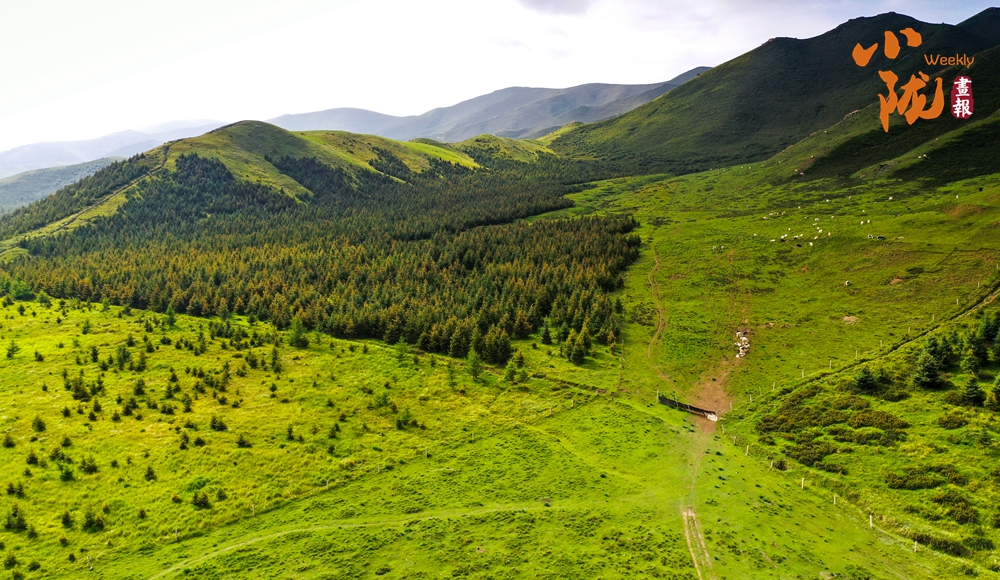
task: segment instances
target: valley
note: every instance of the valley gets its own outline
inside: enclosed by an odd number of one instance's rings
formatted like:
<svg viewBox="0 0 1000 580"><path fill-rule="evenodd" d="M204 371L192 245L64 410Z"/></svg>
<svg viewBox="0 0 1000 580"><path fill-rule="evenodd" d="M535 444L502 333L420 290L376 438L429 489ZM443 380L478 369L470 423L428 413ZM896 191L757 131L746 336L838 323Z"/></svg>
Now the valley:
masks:
<svg viewBox="0 0 1000 580"><path fill-rule="evenodd" d="M932 25L890 13L850 22L815 39L772 41L620 116L524 140L486 134L451 143L424 138L407 141L331 130L291 131L255 120L235 123L116 162L0 219L0 519L0 553L11 578L664 578L691 580L816 578L881 579L997 577L1000 534L1000 236L998 51L973 19L958 26ZM977 101L975 118L880 122L876 85L852 71L819 108L789 100L756 108L759 125L742 125L744 101L735 93L704 104L695 98L735 86L757 95L761 69L800 49L807 54L890 25L919 27L933 47L968 45ZM658 395L716 413L716 421L661 404Z"/></svg>

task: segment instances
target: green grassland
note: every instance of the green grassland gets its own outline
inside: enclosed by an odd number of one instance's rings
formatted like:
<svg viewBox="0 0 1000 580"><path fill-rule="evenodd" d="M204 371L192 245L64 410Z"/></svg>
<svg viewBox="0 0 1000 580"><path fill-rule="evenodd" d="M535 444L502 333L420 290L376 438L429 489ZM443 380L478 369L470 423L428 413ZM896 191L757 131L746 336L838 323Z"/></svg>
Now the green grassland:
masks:
<svg viewBox="0 0 1000 580"><path fill-rule="evenodd" d="M651 176L600 182L573 196L576 206L544 217L626 212L638 218L644 248L621 293L628 322L622 353L600 348L581 365L572 365L535 337L514 344L524 353L529 380L510 385L495 368L473 382L463 362L371 342L335 340L311 332L309 348L289 347L272 326L235 317L227 337L212 336L216 321L180 316L172 327L161 314L78 303L12 302L1 310L0 344L18 347L4 365L3 419L12 447L3 448L4 516L18 506L27 527L0 532L13 572L30 577L75 577L87 570L99 577L362 577L385 576L554 577L779 578L833 574L856 578L949 577L971 570L988 575L993 552L980 549L949 556L947 548L992 538L992 445L979 442L993 424L990 411L958 408L969 424L958 431L938 426L938 417L953 412L939 392L915 391L899 402L859 397L909 422L906 440L886 445L843 445L818 469L798 465L786 452L800 442L786 433L763 437L757 425L797 388L818 385L805 402L824 408L866 360L892 370L899 387L926 332L950 333L955 325L974 324L977 308L996 291L1000 181L990 176L941 187L918 181L788 180L784 158L685 177ZM886 488L886 473L929 464L957 465L982 519L978 525L953 522L935 499L942 489L903 491ZM724 385L735 410L724 417L718 430L651 402L657 390L700 403L712 384ZM734 331L750 331L752 350L746 359L735 359ZM73 381L79 376L90 394L81 397ZM827 427L819 441L843 436ZM276 348L281 373L269 366ZM119 367L120 347L131 357Z"/></svg>
<svg viewBox="0 0 1000 580"><path fill-rule="evenodd" d="M914 538L971 559L969 571L996 567L991 545L1000 537L991 527L997 487L993 474L995 417L991 411L969 406L952 390L920 390L909 385L915 358L928 335L945 336L975 328L984 311L990 311L1000 283L1000 242L994 233L1000 220L1000 181L995 174L939 186L937 180L788 178L787 167L803 160L796 147L766 162L677 178L655 176L606 181L572 196L578 204L555 215L626 212L639 219L645 252L630 272L624 296L629 324L622 374L624 387L644 399L659 391L720 411L736 410L721 420L756 467L770 470L771 462L791 456L811 442L835 444L835 452L817 469L798 467L788 470L821 486L829 502L835 492L860 515L870 511L895 538ZM848 416L829 428L802 436L785 432L780 438L761 431L761 421L768 415L792 414L800 403L819 413L850 392L851 377L865 364L886 374L890 395L862 397L872 409L885 411L910 423L903 441L851 445L856 430L847 427ZM887 488L887 474L949 466L959 469L958 487L908 491ZM980 512L976 521L956 522L947 515L953 495ZM748 331L752 348L746 359L736 359L735 331ZM986 390L999 368L991 361L979 374ZM940 417L963 416L961 429L941 427ZM708 397L712 383L725 382L726 398ZM968 376L952 368L950 384L962 385ZM791 393L807 393L788 405L781 407ZM895 566L898 554L887 559L883 573ZM945 575L930 568L913 577ZM720 502L728 514L735 503ZM850 525L867 526L862 518Z"/></svg>
<svg viewBox="0 0 1000 580"><path fill-rule="evenodd" d="M607 386L602 392L552 381L564 377L582 380L608 375L614 359L605 352L578 370L543 348L522 344L533 379L514 386L490 372L475 383L456 360L454 385L449 385L447 360L382 346L317 337L307 349L278 346L280 371L244 366L252 357L270 363L276 332L263 323L231 322L251 335L249 340L212 338L206 321L182 316L170 327L162 316L110 307L15 302L1 309L3 342L20 349L4 362L3 423L13 447L4 447L5 516L17 506L29 528L4 530L1 536L12 570L30 577L76 577L85 573L108 578L186 577L430 577L442 573L469 577L564 576L694 578L679 508L696 503L719 577L786 577L786 573L862 570L884 550L847 510L807 517L823 500L798 489L789 475L765 470L683 416ZM87 401L64 386L63 369L71 382L79 375L92 390L100 376L103 387ZM794 529L766 525L777 512L798 521ZM894 562L912 577L930 564ZM408 410L417 425L394 424ZM139 404L128 416L124 410L133 396ZM119 369L117 359L126 350L131 359ZM143 379L145 393L136 396L136 380ZM225 430L211 429L213 417L225 424ZM208 503L192 503L203 492ZM378 407L383 392L389 406Z"/></svg>
<svg viewBox="0 0 1000 580"><path fill-rule="evenodd" d="M599 287L626 323L574 365L538 331L512 343L525 362L513 381L502 366L473 379L465 361L379 340L346 340L310 330L306 347L260 314L202 318L66 299L0 300L0 520L0 554L10 578L424 578L444 576L478 578L913 578L996 577L1000 539L1000 423L988 406L967 396L971 379L987 393L1000 371L997 341L989 336L979 369L965 368L967 338L1000 309L1000 166L996 166L997 97L993 84L979 84L977 118L968 124L947 119L881 130L868 84L846 82L840 96L863 104L849 116L801 103L794 117L762 127L743 126L738 106L765 89L744 79L794 53L799 43L780 39L616 120L565 128L534 142L483 136L460 143L408 142L330 131L290 132L259 122L242 122L193 139L170 143L5 222L5 283L17 297L33 294L16 271L47 281L45 265L96 250L71 235L97 231L135 194L167 195L141 183L169 177L194 154L219 161L238 180L260 183L294 199L267 211L242 207L228 217L200 212L188 231L219 232L190 246L139 245L130 256L159 254L179 278L198 278L207 298L226 285L222 258L188 270L183 251L211 252L231 227L266 232L293 210L301 220L283 234L318 235L308 211L322 211L321 174L341 175L362 201L405 180L465 184L448 207L410 205L387 222L375 203L359 232L381 262L397 261L397 249L428 248L426 255L398 263L429 266L438 259L434 244L464 236L473 241L454 250L477 266L464 271L459 260L423 285L430 301L453 297L443 282L468 277L489 284L498 303L519 285L495 274L494 260L473 261L472 242L488 246L503 227L546 232L544 220L620 215L636 219L640 257ZM721 101L729 112L711 132L685 109L698 97L736 85ZM931 337L950 348L934 389L916 386L917 367ZM350 293L362 307L407 297L370 296L378 272L359 261ZM654 403L657 392L722 414L717 424ZM260 273L302 274L313 262L296 257L282 265L261 259ZM142 280L125 278L120 287L99 289L119 304L136 299ZM626 172L720 167L741 159L745 163L682 176L659 174L603 179ZM738 125L744 127L707 157L698 142ZM451 219L460 201L468 216L443 225L402 228L410 218ZM979 56L977 79L1000 63L995 49ZM314 306L283 310L298 317L328 306L311 290ZM941 43L960 34L953 27L927 28ZM406 193L428 204L445 186ZM674 144L661 140L664 124L681 127ZM861 21L867 29L902 19L894 15ZM748 356L737 357L736 332L750 340ZM331 213L321 228L341 227L347 214ZM583 283L579 276L561 285L567 300ZM311 327L338 332L323 315L312 316ZM125 269L97 254L88 266ZM874 386L859 388L861 369L873 371ZM461 289L455 309L477 300ZM313 161L311 175L288 160ZM325 249L305 245L304 256L322 255Z"/></svg>

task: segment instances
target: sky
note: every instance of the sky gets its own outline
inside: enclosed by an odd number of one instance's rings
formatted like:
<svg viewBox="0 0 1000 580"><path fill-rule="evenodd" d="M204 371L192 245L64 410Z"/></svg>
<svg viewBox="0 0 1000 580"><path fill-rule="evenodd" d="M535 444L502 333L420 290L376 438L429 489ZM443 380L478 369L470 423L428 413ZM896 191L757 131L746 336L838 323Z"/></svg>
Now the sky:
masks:
<svg viewBox="0 0 1000 580"><path fill-rule="evenodd" d="M822 33L851 18L895 11L929 22L957 23L992 5L990 1L866 0L785 1L737 0L427 0L172 0L163 3L144 0L35 0L31 2L0 1L0 151L28 143L92 138L127 129L142 129L173 120L208 119L230 122L343 107L357 107L395 115L417 114L510 86L565 87L592 82L643 84L665 81L693 67L718 65L778 36L808 38Z"/></svg>

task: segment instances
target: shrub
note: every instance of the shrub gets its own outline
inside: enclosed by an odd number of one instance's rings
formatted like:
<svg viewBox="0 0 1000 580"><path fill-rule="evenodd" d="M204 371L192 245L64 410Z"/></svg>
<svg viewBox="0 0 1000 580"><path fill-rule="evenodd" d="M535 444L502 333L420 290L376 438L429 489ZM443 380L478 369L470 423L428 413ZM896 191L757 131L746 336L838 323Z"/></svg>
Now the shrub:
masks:
<svg viewBox="0 0 1000 580"><path fill-rule="evenodd" d="M95 532L104 530L106 523L102 515L96 513L92 510L88 509L84 516L83 529L89 532Z"/></svg>
<svg viewBox="0 0 1000 580"><path fill-rule="evenodd" d="M239 448L249 448L252 446L248 439L241 433L238 438L236 443Z"/></svg>
<svg viewBox="0 0 1000 580"><path fill-rule="evenodd" d="M960 428L968 424L968 420L962 413L949 413L938 418L937 423L940 426L945 429L955 429Z"/></svg>
<svg viewBox="0 0 1000 580"><path fill-rule="evenodd" d="M963 557L969 555L969 549L959 542L951 539L934 536L924 532L912 531L907 534L913 540L939 551L955 556Z"/></svg>
<svg viewBox="0 0 1000 580"><path fill-rule="evenodd" d="M977 530L978 533L963 538L962 543L973 551L991 551L995 549L995 543L989 538L983 534L981 530Z"/></svg>
<svg viewBox="0 0 1000 580"><path fill-rule="evenodd" d="M915 490L920 489L932 489L948 483L956 485L964 485L968 483L968 479L953 466L944 464L905 468L902 474L890 473L886 475L886 482L890 488L895 489Z"/></svg>
<svg viewBox="0 0 1000 580"><path fill-rule="evenodd" d="M80 463L80 467L82 471L86 474L93 474L98 472L98 467L94 458L89 456L82 459Z"/></svg>
<svg viewBox="0 0 1000 580"><path fill-rule="evenodd" d="M855 428L866 427L876 427L884 430L893 429L903 429L909 427L909 423L904 420L884 411L866 409L856 413L848 420L848 424Z"/></svg>
<svg viewBox="0 0 1000 580"><path fill-rule="evenodd" d="M17 532L27 530L28 525L22 508L15 502L11 507L4 524L4 529Z"/></svg>
<svg viewBox="0 0 1000 580"><path fill-rule="evenodd" d="M866 409L870 407L870 403L866 398L851 394L837 394L824 400L825 405L831 408L839 410L845 410L858 411Z"/></svg>
<svg viewBox="0 0 1000 580"><path fill-rule="evenodd" d="M979 523L979 513L973 506L970 500L957 489L953 488L948 488L938 491L931 499L933 502L946 508L946 515L958 523L962 524Z"/></svg>
<svg viewBox="0 0 1000 580"><path fill-rule="evenodd" d="M217 431L224 431L228 429L228 428L221 418L213 415L210 421L210 429Z"/></svg>
<svg viewBox="0 0 1000 580"><path fill-rule="evenodd" d="M208 495L203 491L194 494L192 502L195 507L199 509L207 509L211 507Z"/></svg>
<svg viewBox="0 0 1000 580"><path fill-rule="evenodd" d="M823 441L810 441L812 442L802 443L785 449L786 454L804 465L812 466L821 461L827 456L837 452L837 447L831 443Z"/></svg>

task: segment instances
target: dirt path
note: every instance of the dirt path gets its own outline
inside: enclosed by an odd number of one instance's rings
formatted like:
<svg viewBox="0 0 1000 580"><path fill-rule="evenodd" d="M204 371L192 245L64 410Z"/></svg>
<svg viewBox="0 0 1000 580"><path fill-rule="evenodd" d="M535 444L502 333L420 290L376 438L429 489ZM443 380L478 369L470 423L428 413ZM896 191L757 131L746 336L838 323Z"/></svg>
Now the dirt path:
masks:
<svg viewBox="0 0 1000 580"><path fill-rule="evenodd" d="M684 523L684 531L688 546L696 572L700 580L714 580L715 576L712 569L712 561L706 546L704 536L701 531L697 518L693 508L688 508L682 511L682 515Z"/></svg>
<svg viewBox="0 0 1000 580"><path fill-rule="evenodd" d="M656 372L661 379L667 382L671 380L659 367L653 359L652 350L659 340L662 333L666 326L666 320L660 292L660 287L656 277L661 267L661 263L656 250L656 242L654 242L651 248L655 263L649 272L647 277L650 287L650 293L657 310L657 325L653 336L647 346L647 359L650 365Z"/></svg>
<svg viewBox="0 0 1000 580"><path fill-rule="evenodd" d="M692 447L693 458L687 490L688 494L687 505L681 505L681 513L685 537L691 558L699 580L715 580L711 558L693 506L694 489L704 450L708 443L708 434L714 432L716 423L698 415L696 419L700 433ZM725 393L723 385L732 367L728 360L724 360L718 369L708 372L694 385L690 395L693 399L695 406L716 411L720 415L729 409L729 399ZM669 387L671 378L661 370L654 360L653 349L657 345L667 325L665 310L660 292L660 286L656 278L661 268L661 262L654 243L651 248L655 263L647 275L651 297L657 309L657 325L653 336L647 345L647 360L650 366Z"/></svg>

